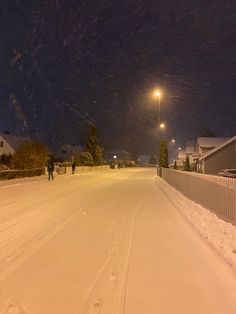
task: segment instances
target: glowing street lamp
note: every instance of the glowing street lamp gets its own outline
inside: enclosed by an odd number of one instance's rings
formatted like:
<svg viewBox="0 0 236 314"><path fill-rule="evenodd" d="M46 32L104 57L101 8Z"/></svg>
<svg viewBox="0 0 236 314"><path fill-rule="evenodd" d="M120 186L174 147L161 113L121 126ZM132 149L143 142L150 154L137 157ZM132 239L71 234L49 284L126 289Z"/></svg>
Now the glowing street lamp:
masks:
<svg viewBox="0 0 236 314"><path fill-rule="evenodd" d="M162 130L163 136L164 138L164 132L166 125L165 127L165 123L161 123L160 125L159 123L159 129Z"/></svg>
<svg viewBox="0 0 236 314"><path fill-rule="evenodd" d="M159 114L158 121L158 125L160 125L161 117L161 104L160 100L161 96L161 92L159 90L155 90L154 92L154 96L158 98L158 104Z"/></svg>
<svg viewBox="0 0 236 314"><path fill-rule="evenodd" d="M160 91L159 90L155 90L154 93L155 96L160 97L161 95Z"/></svg>
<svg viewBox="0 0 236 314"><path fill-rule="evenodd" d="M164 129L165 128L165 124L163 123L160 124L160 129Z"/></svg>
<svg viewBox="0 0 236 314"><path fill-rule="evenodd" d="M163 128L163 134L164 136L164 131L165 125L162 123L161 125L161 94L160 90L157 90L157 89L153 91L153 97L158 98L158 135L159 149L157 153L157 157L159 153L159 167L160 165L160 147L161 143L160 134L160 129ZM159 169L161 168L157 168L157 175L159 171L159 176L160 174Z"/></svg>

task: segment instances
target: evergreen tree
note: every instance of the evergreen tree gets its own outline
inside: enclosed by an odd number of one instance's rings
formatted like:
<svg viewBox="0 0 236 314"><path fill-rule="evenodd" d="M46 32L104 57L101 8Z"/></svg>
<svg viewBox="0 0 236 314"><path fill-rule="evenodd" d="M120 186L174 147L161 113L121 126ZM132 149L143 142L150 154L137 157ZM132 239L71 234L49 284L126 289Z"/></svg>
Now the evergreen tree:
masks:
<svg viewBox="0 0 236 314"><path fill-rule="evenodd" d="M86 166L90 166L93 165L93 159L92 155L88 152L80 152L82 153L77 154L74 159L75 163L78 165Z"/></svg>
<svg viewBox="0 0 236 314"><path fill-rule="evenodd" d="M168 168L168 154L167 141L162 139L160 142L160 146L159 159L159 167Z"/></svg>
<svg viewBox="0 0 236 314"><path fill-rule="evenodd" d="M190 171L190 164L189 157L187 154L184 165L184 170L186 171Z"/></svg>
<svg viewBox="0 0 236 314"><path fill-rule="evenodd" d="M102 146L101 147L97 136L97 131L95 126L91 126L89 134L87 139L86 148L86 152L89 152L92 156L94 165L100 165L102 162L103 164L103 152L104 150Z"/></svg>

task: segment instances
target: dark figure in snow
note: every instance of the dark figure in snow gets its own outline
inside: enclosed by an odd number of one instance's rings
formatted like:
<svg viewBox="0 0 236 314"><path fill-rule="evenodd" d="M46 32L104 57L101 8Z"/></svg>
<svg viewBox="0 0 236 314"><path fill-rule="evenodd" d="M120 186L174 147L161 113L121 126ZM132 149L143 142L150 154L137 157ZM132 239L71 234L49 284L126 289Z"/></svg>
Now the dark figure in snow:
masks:
<svg viewBox="0 0 236 314"><path fill-rule="evenodd" d="M53 171L54 173L54 165L52 161L49 161L47 168L48 172L48 179L50 182L50 179L54 180Z"/></svg>
<svg viewBox="0 0 236 314"><path fill-rule="evenodd" d="M72 174L76 173L75 172L75 170L76 166L74 162L72 164Z"/></svg>

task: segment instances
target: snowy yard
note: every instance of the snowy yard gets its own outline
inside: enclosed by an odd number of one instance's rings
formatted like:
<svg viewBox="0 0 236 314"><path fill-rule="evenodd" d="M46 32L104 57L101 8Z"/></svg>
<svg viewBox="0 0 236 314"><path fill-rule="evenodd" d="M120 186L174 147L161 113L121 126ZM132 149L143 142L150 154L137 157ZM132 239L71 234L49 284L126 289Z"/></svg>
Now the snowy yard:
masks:
<svg viewBox="0 0 236 314"><path fill-rule="evenodd" d="M157 314L234 314L236 306L236 256L235 252L236 228L218 218L207 210L185 198L155 174L155 169L123 169L75 175L58 175L53 182L49 182L43 177L0 182L0 314Z"/></svg>

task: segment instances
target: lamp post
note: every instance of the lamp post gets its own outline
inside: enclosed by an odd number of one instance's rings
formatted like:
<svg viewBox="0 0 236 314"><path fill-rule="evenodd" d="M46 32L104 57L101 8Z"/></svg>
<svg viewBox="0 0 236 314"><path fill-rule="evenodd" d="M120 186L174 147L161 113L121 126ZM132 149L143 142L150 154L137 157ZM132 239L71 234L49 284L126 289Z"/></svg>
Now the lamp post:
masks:
<svg viewBox="0 0 236 314"><path fill-rule="evenodd" d="M174 161L174 157L173 159L174 155L174 148L176 141L173 137L172 139L167 140L168 155L169 161L170 159Z"/></svg>
<svg viewBox="0 0 236 314"><path fill-rule="evenodd" d="M162 130L163 139L164 139L164 135L165 125L166 124L162 123L159 125L159 129Z"/></svg>
<svg viewBox="0 0 236 314"><path fill-rule="evenodd" d="M158 98L158 138L159 146L158 144L159 148L157 150L157 159L158 161L158 156L160 153L160 142L161 144L160 137L160 132L161 116L161 102L160 97L161 99L161 93L158 89L154 90L153 95L156 98ZM157 176L158 174L158 170L161 171L158 168L160 166L158 162L158 164L159 166L157 168ZM160 158L159 159L160 161ZM159 174L160 176L160 173Z"/></svg>
<svg viewBox="0 0 236 314"><path fill-rule="evenodd" d="M155 90L154 92L154 96L158 98L158 137L159 135L159 129L161 122L160 124L161 118L161 102L160 100L161 96L161 92L159 90Z"/></svg>

